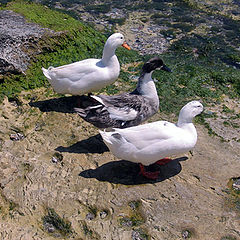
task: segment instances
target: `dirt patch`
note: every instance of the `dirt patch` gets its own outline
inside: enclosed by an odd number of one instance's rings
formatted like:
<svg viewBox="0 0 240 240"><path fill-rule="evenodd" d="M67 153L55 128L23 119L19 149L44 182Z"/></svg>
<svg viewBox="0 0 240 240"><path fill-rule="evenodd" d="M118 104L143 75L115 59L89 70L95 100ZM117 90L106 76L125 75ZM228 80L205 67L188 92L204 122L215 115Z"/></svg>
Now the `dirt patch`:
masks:
<svg viewBox="0 0 240 240"><path fill-rule="evenodd" d="M47 209L64 225L68 227L68 239L137 239L141 237L145 239L185 239L187 235L194 239L220 239L226 236L231 236L236 239L240 237L239 218L239 210L235 196L233 201L228 185L229 179L239 177L239 161L240 149L230 142L223 142L218 136L209 136L207 129L200 125L196 125L199 137L193 155L177 156L169 164L160 167L160 177L155 181L150 181L138 175L139 169L138 165L116 158L110 153L98 134L98 130L89 124L83 121L71 110L76 101L74 97L57 97L44 89L38 89L31 92L22 93L17 101L10 102L6 99L0 107L1 128L0 133L1 142L0 175L0 219L1 239L53 239L59 236L59 230L46 221ZM10 134L23 133L24 138L14 141L10 139ZM168 117L158 113L150 121ZM52 161L55 156L61 156L59 161Z"/></svg>

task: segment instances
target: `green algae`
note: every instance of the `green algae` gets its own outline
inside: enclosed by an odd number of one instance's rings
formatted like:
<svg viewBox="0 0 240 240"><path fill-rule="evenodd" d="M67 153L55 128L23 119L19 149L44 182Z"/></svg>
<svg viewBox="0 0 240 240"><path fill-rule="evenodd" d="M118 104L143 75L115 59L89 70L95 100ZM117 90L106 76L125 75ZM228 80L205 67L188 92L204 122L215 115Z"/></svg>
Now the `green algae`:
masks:
<svg viewBox="0 0 240 240"><path fill-rule="evenodd" d="M88 239L94 240L98 240L101 239L98 233L93 230L87 225L85 221L81 220L80 223L81 228L85 237Z"/></svg>
<svg viewBox="0 0 240 240"><path fill-rule="evenodd" d="M55 10L51 10L51 9L43 5L29 1L20 0L16 0L16 1L11 2L7 5L6 10L11 10L24 16L29 22L33 22L36 23L45 28L49 28L55 31L74 31L77 29L82 30L86 28L84 24L70 16L69 15Z"/></svg>
<svg viewBox="0 0 240 240"><path fill-rule="evenodd" d="M57 214L53 208L47 208L47 213L46 215L42 217L42 221L43 227L49 234L54 234L58 233L62 236L64 237L68 237L72 235L73 234L73 230L71 226L71 222L64 218L62 218ZM50 225L53 230L52 231L48 230Z"/></svg>
<svg viewBox="0 0 240 240"><path fill-rule="evenodd" d="M187 229L184 229L181 234L183 239L187 239L191 238L193 234L191 230Z"/></svg>
<svg viewBox="0 0 240 240"><path fill-rule="evenodd" d="M141 210L141 201L139 200L135 200L137 201L132 201L128 203L128 213L127 215L120 218L119 219L119 225L122 227L133 228L138 227L145 223L145 218Z"/></svg>
<svg viewBox="0 0 240 240"><path fill-rule="evenodd" d="M234 178L229 179L228 184L227 182L228 190L227 188L226 193L228 193L228 195L225 200L226 207L234 211L240 216L240 191L239 187L235 187L234 184L238 179L239 181L239 177L237 178L234 177Z"/></svg>
<svg viewBox="0 0 240 240"><path fill-rule="evenodd" d="M39 87L44 86L48 87L49 85L42 72L41 67L58 66L81 60L88 57L93 57L100 56L106 37L89 26L87 26L66 14L52 10L41 5L24 1L10 2L5 9L8 10L12 10L23 15L29 21L37 23L43 27L47 27L56 31L62 31L58 34L45 35L38 43L38 48L42 53L34 57L29 67L24 74L19 73L17 74L8 74L3 76L2 83L0 87L0 97L2 100L4 96L13 97L18 94L23 90L33 89Z"/></svg>
<svg viewBox="0 0 240 240"><path fill-rule="evenodd" d="M236 48L235 44L239 38L239 21L235 20L228 16L218 16L216 12L210 12L206 11L193 1L169 1L165 2L153 1L154 6L159 4L160 12L150 15L151 20L158 21L155 23L167 26L162 32L166 37L170 37L174 40L169 49L160 56L167 65L172 69L172 73L166 73L162 71L155 71L153 77L158 79L157 88L160 101L160 110L163 112L176 112L187 102L194 99L200 99L205 103L212 101L212 100L221 102L221 97L224 93L232 98L239 98L240 94L240 84L239 65L240 53ZM5 96L12 97L18 94L23 90L37 88L43 86L49 88L50 85L42 73L41 67L58 66L91 57L101 57L103 46L107 36L95 30L91 27L62 12L56 11L41 5L22 1L16 1L7 5L6 9L10 9L22 14L30 21L36 22L42 26L47 27L56 31L61 31L61 34L45 37L39 41L39 45L42 50L41 54L35 57L25 74L20 74L5 76L3 82L0 87L0 99ZM136 82L131 81L133 74L138 78L141 64L135 73L121 70L117 85L113 84L106 87L96 93L116 94L120 91L130 91L135 88ZM149 59L150 55L141 56L135 51L127 51L120 47L116 52L121 65L128 63L143 62ZM197 30L203 23L208 26L212 18L216 20L221 20L224 28L212 22L211 27L206 27L203 32ZM137 3L130 7L132 10L142 4L147 8L150 3L146 2ZM81 1L82 4L87 7L88 1ZM178 39L179 33L185 33ZM163 13L164 8L168 14ZM151 12L151 7L147 9ZM54 18L48 16L50 15L54 16ZM184 20L180 20L183 16ZM56 97L61 96L56 94ZM114 6L115 2L111 4Z"/></svg>
<svg viewBox="0 0 240 240"><path fill-rule="evenodd" d="M237 240L237 238L233 236L229 235L227 235L222 237L221 236L221 240Z"/></svg>
<svg viewBox="0 0 240 240"><path fill-rule="evenodd" d="M20 73L16 74L8 74L3 76L2 83L0 86L0 99L2 100L4 96L12 98L19 94L23 90L28 90L44 86L49 88L49 84L47 80L44 76L41 69L43 67L47 68L50 66L59 66L82 60L86 58L101 58L103 46L106 40L106 36L87 25L62 12L56 11L39 4L31 3L22 0L9 3L5 9L14 11L23 15L29 21L34 22L44 27L46 27L55 31L60 31L59 34L53 34L44 36L38 43L38 49L41 49L41 54L34 57L24 75ZM134 51L130 51L119 49L116 54L120 56L119 60L121 64L123 62L126 63L139 59L139 55ZM112 92L110 88L109 92Z"/></svg>
<svg viewBox="0 0 240 240"><path fill-rule="evenodd" d="M132 239L135 240L135 239L138 240L138 239L141 240L150 240L151 238L151 237L147 232L145 229L141 228L136 228L138 229L134 229L132 233Z"/></svg>

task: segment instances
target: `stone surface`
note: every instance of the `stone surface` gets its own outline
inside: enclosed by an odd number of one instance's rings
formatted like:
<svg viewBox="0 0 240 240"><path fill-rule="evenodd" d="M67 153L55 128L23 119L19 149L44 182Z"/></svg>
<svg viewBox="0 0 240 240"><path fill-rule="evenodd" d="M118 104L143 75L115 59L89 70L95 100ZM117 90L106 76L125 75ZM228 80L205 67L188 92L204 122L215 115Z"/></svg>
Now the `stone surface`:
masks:
<svg viewBox="0 0 240 240"><path fill-rule="evenodd" d="M1 41L0 50L0 74L4 74L8 72L14 72L12 73L20 72L24 72L33 56L40 53L41 50L37 47L37 44L44 34L49 33L54 33L51 30L42 28L36 24L27 22L25 18L18 14L7 10L3 10L5 11L0 11L0 43Z"/></svg>
<svg viewBox="0 0 240 240"><path fill-rule="evenodd" d="M191 239L208 240L216 240L226 236L232 236L239 240L240 234L239 218L240 214L235 201L228 190L228 180L239 176L239 161L240 149L229 142L223 142L217 137L209 136L206 128L200 125L196 125L199 137L192 155L188 154L174 157L173 161L164 166L159 166L160 174L159 179L152 181L138 175L139 169L137 164L117 159L109 152L99 136L97 129L80 119L72 110L77 98L71 97L63 97L57 98L53 93L46 97L46 89L39 89L31 92L23 92L19 98L20 105L13 104L6 99L0 107L0 137L1 141L0 166L0 239L16 240L25 239L49 240L62 237L56 230L56 226L44 223L43 219L46 214L46 209L51 208L62 218L70 222L73 230L67 239L104 239L109 240L150 239L171 239L176 240L183 239L183 232L188 230L191 234ZM20 141L10 141L9 136L16 128L26 137ZM57 152L63 156L61 162L53 163L52 158ZM128 225L121 224L121 219L128 219L132 223ZM90 220L86 219L87 214L94 212L95 217ZM162 115L158 113L151 120L161 119ZM36 129L36 123L41 123L41 129ZM107 216L103 218L101 212L106 212ZM141 228L141 234L136 230Z"/></svg>
<svg viewBox="0 0 240 240"><path fill-rule="evenodd" d="M102 141L97 129L80 119L73 109L77 101L76 97L58 97L44 88L29 92L22 92L18 100L9 102L6 98L0 108L0 239L15 240L26 239L43 240L62 239L96 239L113 240L148 239L158 240L165 239L177 240L189 238L201 240L240 239L240 229L239 194L232 195L228 185L230 179L238 179L240 174L239 161L240 156L238 119L233 119L230 113L222 111L224 105L214 104L206 108L209 113L216 113L216 117L207 119L210 126L219 136L209 136L207 129L200 125L196 125L199 137L193 153L174 157L173 161L164 166L159 166L160 176L155 182L138 175L139 169L138 165L114 157ZM0 73L17 71L24 72L31 57L22 49L28 49L37 54L36 43L45 31L34 24L27 23L21 16L9 11L0 11L1 61ZM130 14L124 26L119 26L118 30L124 32L132 45L144 54L146 49L155 53L160 53L168 48L171 39L165 39L143 22L137 21L145 17L142 12ZM43 220L49 208L54 210L62 220L60 225L54 220L50 223ZM222 101L231 110L239 113L239 103L226 98ZM58 226L70 227L64 223L70 221L72 230L67 234ZM164 118L159 112L149 120L154 121ZM11 141L10 136L20 136L25 136L17 141ZM239 186L237 181L231 185L236 191ZM152 37L140 42L150 32ZM161 42L153 42L154 38Z"/></svg>

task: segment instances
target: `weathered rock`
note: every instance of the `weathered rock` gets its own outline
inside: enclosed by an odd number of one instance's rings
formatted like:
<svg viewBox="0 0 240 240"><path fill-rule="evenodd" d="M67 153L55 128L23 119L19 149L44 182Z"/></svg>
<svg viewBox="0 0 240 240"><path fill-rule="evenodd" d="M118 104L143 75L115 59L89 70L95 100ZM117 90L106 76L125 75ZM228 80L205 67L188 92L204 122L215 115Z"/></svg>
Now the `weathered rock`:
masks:
<svg viewBox="0 0 240 240"><path fill-rule="evenodd" d="M8 72L14 73L19 72L24 72L27 68L29 63L33 56L39 54L41 51L37 44L44 34L48 33L49 34L54 32L50 30L42 28L36 24L27 22L25 18L18 14L7 10L3 10L5 11L0 11L0 43L1 41L0 50L0 74L4 74Z"/></svg>
<svg viewBox="0 0 240 240"><path fill-rule="evenodd" d="M10 137L11 140L14 141L18 141L24 139L24 135L20 133L14 133L16 134L11 134Z"/></svg>

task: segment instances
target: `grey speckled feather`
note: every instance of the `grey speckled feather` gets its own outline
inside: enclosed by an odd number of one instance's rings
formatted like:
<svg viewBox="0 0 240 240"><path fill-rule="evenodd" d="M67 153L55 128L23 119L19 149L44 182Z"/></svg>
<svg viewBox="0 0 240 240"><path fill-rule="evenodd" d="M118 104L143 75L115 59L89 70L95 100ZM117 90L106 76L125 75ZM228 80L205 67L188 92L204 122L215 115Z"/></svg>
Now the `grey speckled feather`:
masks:
<svg viewBox="0 0 240 240"><path fill-rule="evenodd" d="M159 108L159 100L154 82L151 77L152 73L156 68L160 68L166 71L172 71L164 65L161 59L156 57L151 59L143 65L142 72L139 78L138 82L137 87L133 92L129 93L125 93L117 95L111 96L102 95L92 96L80 96L80 101L81 103L80 108L75 108L75 111L85 120L90 123L99 128L125 128L138 125L143 122L149 118L157 112Z"/></svg>

